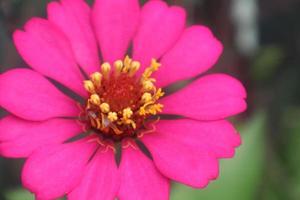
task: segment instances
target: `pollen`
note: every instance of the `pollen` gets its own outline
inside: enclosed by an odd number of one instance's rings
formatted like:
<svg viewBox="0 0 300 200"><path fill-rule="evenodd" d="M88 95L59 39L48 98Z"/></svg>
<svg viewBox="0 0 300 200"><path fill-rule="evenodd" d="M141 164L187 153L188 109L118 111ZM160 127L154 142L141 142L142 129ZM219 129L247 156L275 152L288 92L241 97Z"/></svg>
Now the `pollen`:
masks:
<svg viewBox="0 0 300 200"><path fill-rule="evenodd" d="M84 82L84 87L88 92L92 94L95 93L95 88L93 82L89 80L85 81Z"/></svg>
<svg viewBox="0 0 300 200"><path fill-rule="evenodd" d="M110 122L113 122L118 120L118 116L116 112L110 112L109 111L108 115L107 119L108 118Z"/></svg>
<svg viewBox="0 0 300 200"><path fill-rule="evenodd" d="M84 110L86 118L87 125L97 133L114 139L118 139L136 135L136 131L144 126L144 121L149 117L162 112L163 105L157 102L164 94L161 88L156 88L155 84L156 80L151 75L160 68L160 64L156 59L152 59L150 66L145 69L138 77L137 73L141 66L140 62L133 60L127 55L124 60L116 60L111 67L110 63L105 62L101 66L101 71L90 74L90 80L84 81L84 87L89 94L90 95Z"/></svg>
<svg viewBox="0 0 300 200"><path fill-rule="evenodd" d="M101 71L105 78L108 78L111 68L110 64L106 62L107 63L103 63L101 66Z"/></svg>
<svg viewBox="0 0 300 200"><path fill-rule="evenodd" d="M100 106L101 111L104 113L108 113L110 111L110 107L109 104L105 103L102 103Z"/></svg>
<svg viewBox="0 0 300 200"><path fill-rule="evenodd" d="M118 74L122 72L123 66L123 61L121 60L117 60L114 64L114 66Z"/></svg>
<svg viewBox="0 0 300 200"><path fill-rule="evenodd" d="M92 94L90 98L90 102L95 105L100 105L101 101L99 96L96 94Z"/></svg>
<svg viewBox="0 0 300 200"><path fill-rule="evenodd" d="M143 83L143 89L146 91L150 91L154 89L154 85L152 81L150 80L147 80L143 81L142 85Z"/></svg>
<svg viewBox="0 0 300 200"><path fill-rule="evenodd" d="M91 75L91 79L93 83L95 86L96 87L100 87L101 85L102 77L103 77L101 73L97 72L96 72Z"/></svg>
<svg viewBox="0 0 300 200"><path fill-rule="evenodd" d="M123 118L128 119L133 115L133 113L131 109L132 108L127 108L123 110Z"/></svg>
<svg viewBox="0 0 300 200"><path fill-rule="evenodd" d="M152 99L152 95L149 93L147 92L143 94L142 99L143 103L146 103L151 101Z"/></svg>
<svg viewBox="0 0 300 200"><path fill-rule="evenodd" d="M140 66L141 66L139 62L135 61L134 60L131 64L131 66L129 70L129 75L132 76L139 70Z"/></svg>

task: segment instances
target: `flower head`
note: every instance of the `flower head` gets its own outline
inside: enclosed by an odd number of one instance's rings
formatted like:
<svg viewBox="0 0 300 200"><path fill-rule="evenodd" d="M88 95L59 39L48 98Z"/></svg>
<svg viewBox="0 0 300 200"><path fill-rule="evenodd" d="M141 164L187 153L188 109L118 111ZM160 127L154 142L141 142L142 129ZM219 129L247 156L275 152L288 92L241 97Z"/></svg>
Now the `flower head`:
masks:
<svg viewBox="0 0 300 200"><path fill-rule="evenodd" d="M164 94L161 88L157 89L154 84L155 79L151 78L152 73L158 70L159 65L157 61L153 59L150 67L146 68L143 74L139 77L135 76L135 74L141 65L138 61L134 61L127 56L126 56L124 61L118 60L114 62L115 69L113 70L108 62L101 65L101 72L96 72L90 75L90 80L84 81L85 88L89 95L89 97L85 105L81 114L81 121L84 125L86 130L92 129L96 133L103 137L109 138L115 141L121 140L127 137L136 137L139 131L141 132L147 118L152 115L156 115L162 111L163 105L157 102Z"/></svg>
<svg viewBox="0 0 300 200"><path fill-rule="evenodd" d="M235 129L226 118L246 110L246 92L240 82L226 74L214 74L202 76L179 90L171 92L167 89L179 81L195 77L213 66L222 52L222 46L207 27L197 25L189 27L185 26L185 11L177 6L169 6L161 0L150 0L140 7L138 0L95 0L92 10L84 0L62 0L51 2L48 6L48 19L34 18L28 21L23 30L17 30L13 37L18 51L32 69L14 69L0 75L0 106L9 111L10 115L0 120L0 152L2 156L18 158L23 157L27 158L22 174L23 185L36 195L37 199L55 199L65 195L71 200L88 199L165 199L169 198L170 179L201 189L218 176L218 159L233 157L235 147L240 145L240 138ZM71 98L56 87L50 79L74 92L79 98ZM126 51L132 45L132 55ZM98 45L101 51L99 57Z"/></svg>

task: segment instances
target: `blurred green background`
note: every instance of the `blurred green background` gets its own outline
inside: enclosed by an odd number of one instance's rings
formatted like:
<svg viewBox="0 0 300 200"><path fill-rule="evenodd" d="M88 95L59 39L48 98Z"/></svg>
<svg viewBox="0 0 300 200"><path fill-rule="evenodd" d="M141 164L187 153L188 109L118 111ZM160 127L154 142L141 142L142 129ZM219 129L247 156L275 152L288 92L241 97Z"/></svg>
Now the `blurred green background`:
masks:
<svg viewBox="0 0 300 200"><path fill-rule="evenodd" d="M216 36L221 40L225 47L225 51L217 65L211 72L215 71L228 73L242 80L248 90L248 101L249 107L247 112L233 119L243 139L243 145L238 149L235 159L221 160L221 168L219 180L212 182L205 190L196 190L174 183L171 199L176 200L186 199L191 200L283 200L300 200L300 76L300 22L300 0L294 0L172 0L168 3L181 5L187 9L189 24L204 24L210 27ZM45 16L46 5L49 0L0 0L0 73L17 66L26 66L14 48L11 38L12 32L33 16ZM20 172L23 160L17 160L0 158L0 200L28 200L35 199L32 195L21 188L20 179ZM5 112L0 110L0 117L5 116Z"/></svg>

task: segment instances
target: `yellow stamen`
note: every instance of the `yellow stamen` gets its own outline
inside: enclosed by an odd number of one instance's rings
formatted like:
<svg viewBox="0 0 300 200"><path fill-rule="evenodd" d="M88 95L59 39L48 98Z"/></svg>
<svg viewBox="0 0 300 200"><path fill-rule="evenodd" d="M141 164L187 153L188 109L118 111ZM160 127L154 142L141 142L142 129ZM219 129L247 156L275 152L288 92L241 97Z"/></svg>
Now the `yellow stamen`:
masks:
<svg viewBox="0 0 300 200"><path fill-rule="evenodd" d="M123 110L123 117L124 119L128 119L131 118L131 117L133 114L132 110L130 109L132 108L127 108Z"/></svg>
<svg viewBox="0 0 300 200"><path fill-rule="evenodd" d="M166 94L161 90L163 89L159 88L156 92L154 96L154 98L156 101L160 98Z"/></svg>
<svg viewBox="0 0 300 200"><path fill-rule="evenodd" d="M152 95L149 93L147 92L143 94L142 98L142 102L145 103L146 103L152 100Z"/></svg>
<svg viewBox="0 0 300 200"><path fill-rule="evenodd" d="M131 67L129 71L129 75L132 76L138 71L141 65L140 62L136 61L134 61L131 63Z"/></svg>
<svg viewBox="0 0 300 200"><path fill-rule="evenodd" d="M117 60L116 62L115 60L114 66L117 72L117 73L121 73L123 68L123 61L121 60Z"/></svg>
<svg viewBox="0 0 300 200"><path fill-rule="evenodd" d="M161 104L155 104L151 106L150 106L149 110L150 114L155 115L159 112L162 112L163 105Z"/></svg>
<svg viewBox="0 0 300 200"><path fill-rule="evenodd" d="M93 82L89 80L85 80L87 81L84 81L84 87L88 92L92 94L93 93L95 93L95 88Z"/></svg>
<svg viewBox="0 0 300 200"><path fill-rule="evenodd" d="M119 120L118 119L118 117L116 112L110 112L109 111L108 116L107 118L112 122Z"/></svg>
<svg viewBox="0 0 300 200"><path fill-rule="evenodd" d="M94 84L96 87L100 87L101 85L102 78L102 74L100 72L96 72L91 75L91 79Z"/></svg>
<svg viewBox="0 0 300 200"><path fill-rule="evenodd" d="M122 123L125 124L130 124L135 130L136 128L136 123L131 119L129 118L131 118L133 114L133 110L132 112L131 108L127 108L123 110L123 117L121 123L122 125Z"/></svg>
<svg viewBox="0 0 300 200"><path fill-rule="evenodd" d="M94 95L91 95L90 100L91 103L98 106L102 103L101 102L100 97L96 94L92 94Z"/></svg>
<svg viewBox="0 0 300 200"><path fill-rule="evenodd" d="M131 66L132 59L129 59L131 58L127 55L124 60L124 66L122 72L127 73Z"/></svg>
<svg viewBox="0 0 300 200"><path fill-rule="evenodd" d="M151 62L151 67L153 71L153 72L158 70L161 65L159 62L158 63L156 59L152 59Z"/></svg>
<svg viewBox="0 0 300 200"><path fill-rule="evenodd" d="M152 81L148 80L147 81L143 81L142 83L144 91L152 91L154 89L154 85Z"/></svg>
<svg viewBox="0 0 300 200"><path fill-rule="evenodd" d="M162 111L163 105L161 104L155 104L155 102L151 101L153 102L149 102L145 104L145 105L140 108L139 113L140 115L144 116L149 114L154 115L158 114L157 113Z"/></svg>
<svg viewBox="0 0 300 200"><path fill-rule="evenodd" d="M150 94L151 95L151 99L148 97L150 97L149 94L145 93L144 93L142 97L142 100L144 104L144 105L140 107L139 112L140 115L144 116L149 114L154 115L158 114L157 113L162 111L163 105L161 104L157 104L156 101L164 95L164 93L160 87L155 93L153 96ZM146 101L143 98L143 97L146 98L147 98L148 101Z"/></svg>
<svg viewBox="0 0 300 200"><path fill-rule="evenodd" d="M110 64L107 62L106 62L102 64L101 67L102 74L103 74L105 78L108 78L111 68Z"/></svg>
<svg viewBox="0 0 300 200"><path fill-rule="evenodd" d="M160 63L155 60L157 59L153 59L152 58L150 67L146 68L146 69L143 74L142 77L142 82L146 80L151 77L152 73L158 70L158 69L161 65Z"/></svg>
<svg viewBox="0 0 300 200"><path fill-rule="evenodd" d="M101 111L104 113L108 113L110 111L110 107L109 104L105 103L102 103L100 106Z"/></svg>

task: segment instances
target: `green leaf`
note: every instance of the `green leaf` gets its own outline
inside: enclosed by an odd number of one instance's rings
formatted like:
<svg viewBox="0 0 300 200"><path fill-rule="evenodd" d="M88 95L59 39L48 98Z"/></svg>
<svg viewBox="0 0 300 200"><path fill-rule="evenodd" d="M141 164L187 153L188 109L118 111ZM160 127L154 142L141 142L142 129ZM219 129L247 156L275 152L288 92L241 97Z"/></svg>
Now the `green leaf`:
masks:
<svg viewBox="0 0 300 200"><path fill-rule="evenodd" d="M206 200L250 200L257 199L257 194L259 190L264 164L264 139L265 119L264 115L260 113L255 116L252 120L245 124L239 129L242 136L243 144L237 149L235 157L233 159L223 160L221 162L219 178L215 181L211 182L207 188L201 190L197 189L193 189L183 185L175 184L172 191L171 198L173 200L180 200L184 199L193 200L197 200L201 199Z"/></svg>
<svg viewBox="0 0 300 200"><path fill-rule="evenodd" d="M34 194L33 194L26 190L22 188L15 188L17 189L12 189L5 192L4 197L5 195L5 200L35 200ZM56 200L66 200L66 198L64 197L60 198Z"/></svg>
<svg viewBox="0 0 300 200"><path fill-rule="evenodd" d="M10 190L5 193L5 199L8 200L34 200L34 195L29 192L28 191L21 188L17 188L19 189Z"/></svg>
<svg viewBox="0 0 300 200"><path fill-rule="evenodd" d="M283 50L278 46L264 46L260 51L258 55L254 60L253 66L252 66L250 71L251 71L252 78L259 81L262 81L270 79L274 74L282 62L285 56Z"/></svg>

